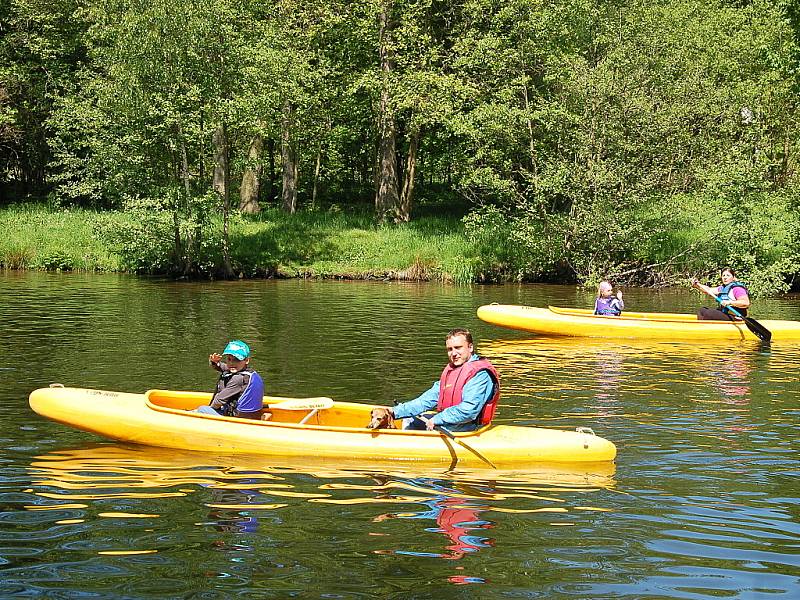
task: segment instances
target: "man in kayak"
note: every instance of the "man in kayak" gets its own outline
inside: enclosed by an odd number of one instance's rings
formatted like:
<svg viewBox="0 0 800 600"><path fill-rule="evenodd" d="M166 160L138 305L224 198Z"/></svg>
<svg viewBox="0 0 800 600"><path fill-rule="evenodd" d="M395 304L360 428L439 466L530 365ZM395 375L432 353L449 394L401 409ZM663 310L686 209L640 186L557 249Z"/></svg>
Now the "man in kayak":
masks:
<svg viewBox="0 0 800 600"><path fill-rule="evenodd" d="M624 308L622 291L618 290L616 295L613 295L613 288L611 284L606 281L602 281L599 285L595 306L594 315L604 315L619 316Z"/></svg>
<svg viewBox="0 0 800 600"><path fill-rule="evenodd" d="M259 374L250 368L250 348L246 343L240 340L233 340L227 344L222 354L212 353L209 357L209 365L220 372L215 391L209 406L199 406L196 412L253 419L260 419L263 406L264 386L263 381Z"/></svg>
<svg viewBox="0 0 800 600"><path fill-rule="evenodd" d="M491 362L475 354L472 335L467 329L452 329L446 336L446 348L449 360L438 381L428 390L415 399L397 405L391 411L394 418L406 420L404 428L415 430L432 430L439 426L451 431L471 431L490 423L494 415L500 394L499 375ZM436 409L435 413L426 412Z"/></svg>
<svg viewBox="0 0 800 600"><path fill-rule="evenodd" d="M747 316L747 310L750 305L749 293L745 285L737 280L735 271L730 267L724 267L721 271L722 286L712 287L701 284L695 277L691 281L692 286L717 299L720 309L701 307L697 314L698 320L734 320L735 316L729 311L728 307L732 307L743 316Z"/></svg>

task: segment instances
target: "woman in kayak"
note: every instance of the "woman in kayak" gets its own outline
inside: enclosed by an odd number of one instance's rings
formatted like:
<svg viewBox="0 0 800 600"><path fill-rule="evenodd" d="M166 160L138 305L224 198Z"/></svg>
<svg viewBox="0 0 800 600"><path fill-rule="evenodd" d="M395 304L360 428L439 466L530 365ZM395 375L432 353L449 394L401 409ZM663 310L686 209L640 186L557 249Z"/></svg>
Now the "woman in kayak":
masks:
<svg viewBox="0 0 800 600"><path fill-rule="evenodd" d="M698 320L734 320L735 316L728 308L732 307L742 316L747 316L747 310L750 305L749 293L745 285L737 280L735 271L727 266L720 270L722 285L716 287L712 287L701 284L695 277L691 281L692 286L717 299L720 308L701 307L697 314Z"/></svg>
<svg viewBox="0 0 800 600"><path fill-rule="evenodd" d="M623 295L621 290L617 291L616 295L613 295L613 289L610 283L603 281L599 285L598 292L595 304L595 315L606 315L619 316L624 308Z"/></svg>

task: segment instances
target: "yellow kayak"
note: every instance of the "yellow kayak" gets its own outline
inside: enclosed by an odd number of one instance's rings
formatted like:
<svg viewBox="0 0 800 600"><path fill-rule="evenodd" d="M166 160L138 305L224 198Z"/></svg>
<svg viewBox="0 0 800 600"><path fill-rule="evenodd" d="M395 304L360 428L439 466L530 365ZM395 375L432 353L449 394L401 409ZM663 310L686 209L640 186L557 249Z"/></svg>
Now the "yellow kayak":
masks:
<svg viewBox="0 0 800 600"><path fill-rule="evenodd" d="M123 442L207 452L255 454L279 456L321 456L337 458L438 462L481 467L489 466L557 462L611 462L617 454L614 444L594 434L590 428L581 427L573 431L501 425L491 425L474 432L454 433L454 440L440 432L366 429L372 405L327 400L323 408L304 409L303 400L264 396L272 417L260 421L202 414L189 411L210 401L210 394L184 391L150 390L143 394L63 387L56 385L31 392L29 400L31 408L39 414L52 420ZM314 407L316 399L307 399L307 407Z"/></svg>
<svg viewBox="0 0 800 600"><path fill-rule="evenodd" d="M611 338L635 338L653 340L688 341L697 340L759 340L742 321L720 321L698 320L695 315L675 313L657 313L623 312L621 316L610 316L594 315L592 310L554 307L542 308L517 305L490 304L479 307L476 315L483 321L503 327L545 335ZM771 331L773 340L800 340L800 322L779 320L759 320L759 323Z"/></svg>

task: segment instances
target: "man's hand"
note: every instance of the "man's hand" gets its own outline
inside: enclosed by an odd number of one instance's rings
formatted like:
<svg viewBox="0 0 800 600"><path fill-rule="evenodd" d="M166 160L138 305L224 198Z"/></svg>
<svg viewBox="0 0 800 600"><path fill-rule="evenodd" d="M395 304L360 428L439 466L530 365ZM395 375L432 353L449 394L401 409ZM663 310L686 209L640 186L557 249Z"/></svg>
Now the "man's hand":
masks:
<svg viewBox="0 0 800 600"><path fill-rule="evenodd" d="M435 429L435 425L432 419L429 419L421 415L418 418L425 423L427 431L431 431Z"/></svg>

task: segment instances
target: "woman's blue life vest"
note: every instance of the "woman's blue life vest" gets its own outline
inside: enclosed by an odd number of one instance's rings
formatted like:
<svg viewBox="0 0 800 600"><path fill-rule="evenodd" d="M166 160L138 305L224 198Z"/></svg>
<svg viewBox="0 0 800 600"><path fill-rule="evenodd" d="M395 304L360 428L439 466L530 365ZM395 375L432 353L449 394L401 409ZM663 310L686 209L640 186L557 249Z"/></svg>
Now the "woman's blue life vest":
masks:
<svg viewBox="0 0 800 600"><path fill-rule="evenodd" d="M617 316L621 315L623 305L619 299L614 296L611 296L607 298L597 297L595 305L595 315L610 315Z"/></svg>
<svg viewBox="0 0 800 600"><path fill-rule="evenodd" d="M257 372L248 367L248 368L235 372L225 371L221 373L217 385L217 390L214 396L220 391L227 386L232 378L238 376L244 379L244 389L238 397L235 396L225 401L218 411L225 416L236 416L237 413L251 413L263 409L264 384L262 379Z"/></svg>
<svg viewBox="0 0 800 600"><path fill-rule="evenodd" d="M721 306L721 302L724 300L729 300L734 301L735 299L731 293L734 288L743 288L749 297L749 291L745 285L738 281L734 281L721 287L716 297L718 303L720 303L720 310L726 314L735 315L729 311L728 307ZM747 316L747 309L745 308L733 307L737 312L743 316Z"/></svg>

